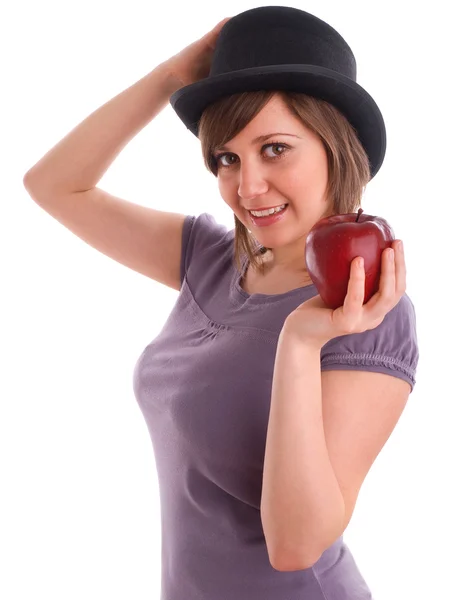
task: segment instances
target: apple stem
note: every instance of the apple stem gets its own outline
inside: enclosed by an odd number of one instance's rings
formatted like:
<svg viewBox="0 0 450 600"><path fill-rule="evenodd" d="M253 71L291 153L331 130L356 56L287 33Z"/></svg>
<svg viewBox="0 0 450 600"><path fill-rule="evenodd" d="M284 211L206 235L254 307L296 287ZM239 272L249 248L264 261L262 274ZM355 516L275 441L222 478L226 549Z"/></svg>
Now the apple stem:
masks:
<svg viewBox="0 0 450 600"><path fill-rule="evenodd" d="M356 221L357 223L361 214L362 214L363 210L361 207L358 211L356 219L355 223Z"/></svg>

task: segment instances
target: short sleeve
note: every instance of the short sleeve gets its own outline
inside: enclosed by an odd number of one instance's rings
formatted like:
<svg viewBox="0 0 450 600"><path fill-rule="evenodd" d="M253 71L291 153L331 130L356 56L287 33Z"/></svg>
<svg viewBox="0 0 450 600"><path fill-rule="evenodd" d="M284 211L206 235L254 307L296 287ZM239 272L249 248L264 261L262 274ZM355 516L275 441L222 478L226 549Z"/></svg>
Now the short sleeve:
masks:
<svg viewBox="0 0 450 600"><path fill-rule="evenodd" d="M185 219L182 230L182 246L181 251L180 274L180 281L182 285L186 274L186 263L188 251L188 246L190 243L192 230L196 217L191 215L187 215Z"/></svg>
<svg viewBox="0 0 450 600"><path fill-rule="evenodd" d="M402 379L410 383L412 392L416 382L415 377L419 359L419 352L416 327L416 316L414 306L409 296L405 293L397 304L385 317L381 324L373 329L360 333L341 336L333 339L323 346L321 353L321 370L363 370L388 374Z"/></svg>
<svg viewBox="0 0 450 600"><path fill-rule="evenodd" d="M182 284L189 271L192 282L203 275L207 269L208 265L213 265L223 254L224 245L229 237L229 233L224 224L217 223L214 216L208 213L202 213L197 216L188 215L185 219L182 231L182 245L180 269L180 280Z"/></svg>

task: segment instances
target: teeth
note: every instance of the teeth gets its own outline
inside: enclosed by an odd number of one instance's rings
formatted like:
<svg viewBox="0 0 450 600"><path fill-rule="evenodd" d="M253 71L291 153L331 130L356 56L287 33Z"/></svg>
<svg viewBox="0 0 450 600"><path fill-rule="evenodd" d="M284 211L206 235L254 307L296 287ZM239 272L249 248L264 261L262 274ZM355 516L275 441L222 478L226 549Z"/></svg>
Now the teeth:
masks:
<svg viewBox="0 0 450 600"><path fill-rule="evenodd" d="M258 217L267 216L274 214L284 209L287 204L284 204L284 205L264 211L250 211L251 214Z"/></svg>

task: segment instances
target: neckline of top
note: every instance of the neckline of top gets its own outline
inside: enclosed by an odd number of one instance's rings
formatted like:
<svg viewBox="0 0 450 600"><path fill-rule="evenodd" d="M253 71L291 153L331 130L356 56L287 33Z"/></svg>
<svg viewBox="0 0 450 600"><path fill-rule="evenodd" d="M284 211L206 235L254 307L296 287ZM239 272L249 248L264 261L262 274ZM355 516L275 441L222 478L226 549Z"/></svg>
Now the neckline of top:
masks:
<svg viewBox="0 0 450 600"><path fill-rule="evenodd" d="M233 262L232 294L234 299L240 301L240 303L249 302L255 304L266 304L284 300L300 294L306 294L312 290L316 289L314 284L310 284L296 288L280 294L266 294L258 293L250 294L241 287L241 281L244 277L250 264L249 258L245 255L242 273L237 269L235 264Z"/></svg>

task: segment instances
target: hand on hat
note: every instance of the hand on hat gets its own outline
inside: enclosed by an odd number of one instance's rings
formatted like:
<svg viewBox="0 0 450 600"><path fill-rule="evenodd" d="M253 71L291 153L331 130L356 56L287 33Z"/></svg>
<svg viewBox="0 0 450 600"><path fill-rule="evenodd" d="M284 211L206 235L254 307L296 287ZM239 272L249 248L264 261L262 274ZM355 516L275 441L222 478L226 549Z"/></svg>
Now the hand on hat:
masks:
<svg viewBox="0 0 450 600"><path fill-rule="evenodd" d="M227 17L221 21L211 30L202 37L189 45L181 51L163 63L175 79L179 81L180 88L189 85L207 77L210 71L211 63L217 39L222 28L231 17Z"/></svg>

